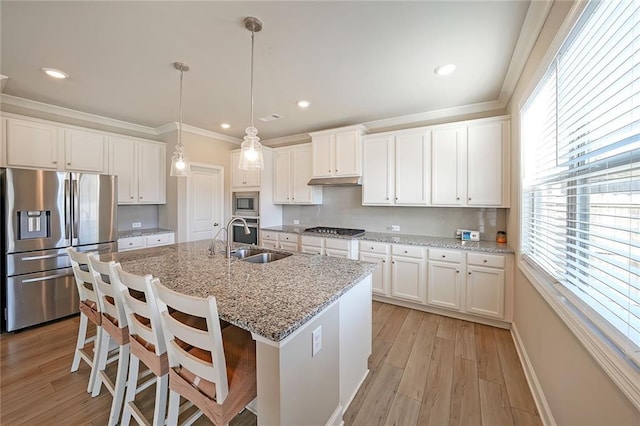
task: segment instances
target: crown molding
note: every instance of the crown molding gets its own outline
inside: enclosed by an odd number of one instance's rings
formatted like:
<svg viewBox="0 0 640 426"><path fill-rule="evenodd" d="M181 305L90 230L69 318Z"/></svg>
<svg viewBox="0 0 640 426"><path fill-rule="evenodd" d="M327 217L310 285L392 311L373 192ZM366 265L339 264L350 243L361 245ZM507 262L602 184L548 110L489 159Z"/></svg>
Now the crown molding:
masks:
<svg viewBox="0 0 640 426"><path fill-rule="evenodd" d="M522 73L533 48L545 23L550 10L553 4L553 0L539 0L531 2L524 20L520 33L513 51L512 57L499 95L498 100L505 105L509 102Z"/></svg>
<svg viewBox="0 0 640 426"><path fill-rule="evenodd" d="M215 132L204 129L194 126L183 123L182 128L183 132L186 132L218 140L235 144L241 144L242 140L237 138ZM155 128L156 135L161 135L167 133L178 130L179 124L178 122L171 122L162 126Z"/></svg>
<svg viewBox="0 0 640 426"><path fill-rule="evenodd" d="M152 136L157 136L158 134L154 128L92 114L27 99L5 94L3 93L0 98L1 103L4 104L36 111L40 112L88 122L122 129Z"/></svg>
<svg viewBox="0 0 640 426"><path fill-rule="evenodd" d="M0 93L2 93L9 77L4 75L1 75L0 73Z"/></svg>
<svg viewBox="0 0 640 426"><path fill-rule="evenodd" d="M299 134L270 139L261 141L264 146L276 147L311 142L311 138L309 133L303 133Z"/></svg>
<svg viewBox="0 0 640 426"><path fill-rule="evenodd" d="M380 129L384 129L396 126L409 125L437 119L452 117L462 115L486 112L503 109L507 103L496 100L492 101L479 103L436 110L420 113L372 121L363 123L371 132Z"/></svg>

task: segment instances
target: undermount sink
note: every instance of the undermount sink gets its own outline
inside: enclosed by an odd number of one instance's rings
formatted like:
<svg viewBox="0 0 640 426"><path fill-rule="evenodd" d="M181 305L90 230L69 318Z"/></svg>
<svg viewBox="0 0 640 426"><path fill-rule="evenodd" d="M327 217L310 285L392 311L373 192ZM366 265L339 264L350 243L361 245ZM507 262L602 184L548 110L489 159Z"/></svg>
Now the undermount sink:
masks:
<svg viewBox="0 0 640 426"><path fill-rule="evenodd" d="M257 248L245 247L244 248L240 248L236 249L231 252L231 256L236 258L241 259L259 254L265 253L265 251Z"/></svg>
<svg viewBox="0 0 640 426"><path fill-rule="evenodd" d="M268 263L282 259L291 256L291 254L281 253L261 252L263 253L255 254L241 259L246 262L255 263Z"/></svg>

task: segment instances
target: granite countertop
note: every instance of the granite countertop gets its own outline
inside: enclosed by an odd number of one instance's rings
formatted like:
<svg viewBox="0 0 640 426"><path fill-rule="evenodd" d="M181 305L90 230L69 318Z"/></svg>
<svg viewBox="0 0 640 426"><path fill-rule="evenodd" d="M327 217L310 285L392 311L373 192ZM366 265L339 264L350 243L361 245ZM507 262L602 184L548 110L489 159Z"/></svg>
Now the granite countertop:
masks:
<svg viewBox="0 0 640 426"><path fill-rule="evenodd" d="M367 232L363 235L357 237L345 236L339 236L331 234L319 234L303 231L309 227L301 226L282 225L273 227L261 228L261 230L270 231L296 233L301 235L305 235L330 238L353 239L363 241L369 241L420 246L434 248L438 248L464 250L481 252L503 254L513 254L515 251L506 244L487 241L461 241L460 239L441 237L432 237L419 235L415 235L391 233Z"/></svg>
<svg viewBox="0 0 640 426"><path fill-rule="evenodd" d="M373 271L377 266L371 263L330 257L298 254L267 264L255 264L235 259L226 259L223 254L209 255L210 240L204 240L125 252L106 254L99 257L104 261L115 260L120 262L124 270L140 275L151 274L159 279L167 287L184 294L200 297L216 296L220 318L246 330L276 342L280 341L304 324Z"/></svg>
<svg viewBox="0 0 640 426"><path fill-rule="evenodd" d="M138 229L132 230L118 231L118 238L125 238L151 235L167 233L172 233L175 231L171 230L162 228L149 228L145 229Z"/></svg>

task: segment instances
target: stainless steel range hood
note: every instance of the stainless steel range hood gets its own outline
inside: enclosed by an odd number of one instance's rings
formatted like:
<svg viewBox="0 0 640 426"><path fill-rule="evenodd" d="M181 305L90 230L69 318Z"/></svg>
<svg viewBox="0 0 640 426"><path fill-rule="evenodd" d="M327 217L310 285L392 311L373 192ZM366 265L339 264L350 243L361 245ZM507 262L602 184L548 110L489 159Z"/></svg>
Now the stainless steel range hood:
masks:
<svg viewBox="0 0 640 426"><path fill-rule="evenodd" d="M311 179L308 183L309 186L361 186L361 177L329 177L327 178L317 178Z"/></svg>

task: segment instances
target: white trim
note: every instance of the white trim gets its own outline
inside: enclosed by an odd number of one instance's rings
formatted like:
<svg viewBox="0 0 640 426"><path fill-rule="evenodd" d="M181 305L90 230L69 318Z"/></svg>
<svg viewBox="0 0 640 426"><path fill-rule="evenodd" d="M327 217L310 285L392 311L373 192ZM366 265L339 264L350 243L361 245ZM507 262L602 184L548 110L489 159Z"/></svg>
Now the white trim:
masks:
<svg viewBox="0 0 640 426"><path fill-rule="evenodd" d="M615 347L603 335L578 309L538 272L528 266L520 256L518 262L518 267L549 305L586 349L605 372L636 408L640 411L640 370Z"/></svg>
<svg viewBox="0 0 640 426"><path fill-rule="evenodd" d="M341 404L338 404L338 405L334 411L326 424L328 426L342 426L344 423L342 419L343 412L343 408Z"/></svg>
<svg viewBox="0 0 640 426"><path fill-rule="evenodd" d="M499 102L506 105L509 101L519 80L528 59L542 29L554 0L539 0L531 2L524 20L521 31L513 51L513 54L498 98Z"/></svg>
<svg viewBox="0 0 640 426"><path fill-rule="evenodd" d="M136 132L153 136L159 135L154 128L105 117L62 107L5 94L3 93L0 98L1 103L4 104L36 111L59 116L117 128Z"/></svg>
<svg viewBox="0 0 640 426"><path fill-rule="evenodd" d="M343 407L342 417L344 414L348 409L350 405L353 401L358 392L361 388L364 382L368 376L370 372L370 371L368 368L360 381L358 385L354 390L348 401L346 401Z"/></svg>
<svg viewBox="0 0 640 426"><path fill-rule="evenodd" d="M237 138L215 132L200 128L190 125L183 123L182 128L184 133L186 132L219 140L235 144L241 144L242 140ZM174 131L177 131L179 126L178 122L171 122L164 125L155 128L156 135L160 135Z"/></svg>
<svg viewBox="0 0 640 426"><path fill-rule="evenodd" d="M540 383L535 373L534 367L529 358L515 323L512 323L511 330L511 334L522 366L530 389L534 399L543 424L546 426L556 426L557 424L554 418Z"/></svg>
<svg viewBox="0 0 640 426"><path fill-rule="evenodd" d="M262 141L263 145L267 145L271 147L276 147L288 145L292 145L306 143L311 142L311 138L309 133L300 134L270 139Z"/></svg>
<svg viewBox="0 0 640 426"><path fill-rule="evenodd" d="M312 137L315 135L320 135L328 133L339 132L356 131L360 131L367 134L368 129L365 125L361 124L353 124L355 125L343 126L344 127L326 129L310 132L307 133Z"/></svg>

